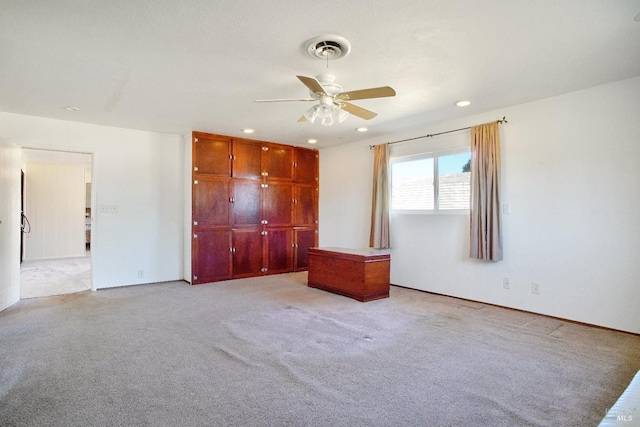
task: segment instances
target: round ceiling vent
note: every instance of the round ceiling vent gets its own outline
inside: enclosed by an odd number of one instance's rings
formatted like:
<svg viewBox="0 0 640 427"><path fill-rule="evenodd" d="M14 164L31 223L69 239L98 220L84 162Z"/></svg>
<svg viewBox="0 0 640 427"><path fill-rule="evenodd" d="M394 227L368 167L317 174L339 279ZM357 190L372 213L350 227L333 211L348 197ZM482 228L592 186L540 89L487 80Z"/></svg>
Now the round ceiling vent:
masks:
<svg viewBox="0 0 640 427"><path fill-rule="evenodd" d="M343 37L332 35L324 35L315 37L306 42L306 49L308 54L313 58L325 60L335 60L348 55L351 49L351 44Z"/></svg>

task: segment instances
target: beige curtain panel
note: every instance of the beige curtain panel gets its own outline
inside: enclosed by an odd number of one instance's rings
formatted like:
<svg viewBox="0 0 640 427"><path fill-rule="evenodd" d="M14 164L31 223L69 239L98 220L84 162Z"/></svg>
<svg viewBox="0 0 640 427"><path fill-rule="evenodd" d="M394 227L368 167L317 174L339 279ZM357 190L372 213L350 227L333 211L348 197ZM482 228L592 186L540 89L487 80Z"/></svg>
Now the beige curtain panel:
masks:
<svg viewBox="0 0 640 427"><path fill-rule="evenodd" d="M372 203L371 226L369 246L377 249L390 248L391 243L390 232L390 193L389 184L390 180L389 169L389 144L374 145L374 167L373 182Z"/></svg>
<svg viewBox="0 0 640 427"><path fill-rule="evenodd" d="M496 261L503 260L502 221L500 207L500 170L501 166L500 149L499 126L496 122L471 127L471 196L470 219L470 257L475 259Z"/></svg>

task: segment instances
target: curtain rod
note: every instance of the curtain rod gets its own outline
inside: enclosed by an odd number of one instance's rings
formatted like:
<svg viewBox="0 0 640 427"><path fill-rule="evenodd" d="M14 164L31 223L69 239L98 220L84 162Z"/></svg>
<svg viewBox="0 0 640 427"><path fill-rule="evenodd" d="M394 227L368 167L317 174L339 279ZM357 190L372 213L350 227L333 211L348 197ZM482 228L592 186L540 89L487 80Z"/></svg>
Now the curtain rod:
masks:
<svg viewBox="0 0 640 427"><path fill-rule="evenodd" d="M459 131L471 129L472 126L467 127L446 131L433 134L429 134L412 138L401 140L391 142L387 143L390 145L403 142L411 141L413 140L432 137ZM501 124L508 123L505 116L501 119L496 121L496 123ZM376 145L369 145L369 148L371 149ZM382 145L381 143L377 145Z"/></svg>

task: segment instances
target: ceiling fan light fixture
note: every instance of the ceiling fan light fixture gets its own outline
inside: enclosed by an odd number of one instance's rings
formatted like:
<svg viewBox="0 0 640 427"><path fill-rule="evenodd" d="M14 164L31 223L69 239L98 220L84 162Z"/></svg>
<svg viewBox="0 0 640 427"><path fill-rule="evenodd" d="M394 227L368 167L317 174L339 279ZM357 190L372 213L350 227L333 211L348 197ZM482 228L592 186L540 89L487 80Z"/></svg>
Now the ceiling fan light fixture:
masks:
<svg viewBox="0 0 640 427"><path fill-rule="evenodd" d="M333 117L330 113L329 115L323 118L321 122L322 125L325 126L329 126L333 125L334 121Z"/></svg>
<svg viewBox="0 0 640 427"><path fill-rule="evenodd" d="M456 101L456 106L461 107L465 107L470 105L472 103L468 100L461 100L457 102Z"/></svg>
<svg viewBox="0 0 640 427"><path fill-rule="evenodd" d="M331 116L331 108L327 105L323 103L323 104L318 105L316 106L317 110L317 116L321 119L326 119L326 118Z"/></svg>
<svg viewBox="0 0 640 427"><path fill-rule="evenodd" d="M315 120L318 116L318 110L319 106L315 105L307 110L304 114L304 116L310 123L314 123Z"/></svg>
<svg viewBox="0 0 640 427"><path fill-rule="evenodd" d="M341 123L349 116L349 112L346 111L340 108L338 108L337 111L337 117L339 122Z"/></svg>

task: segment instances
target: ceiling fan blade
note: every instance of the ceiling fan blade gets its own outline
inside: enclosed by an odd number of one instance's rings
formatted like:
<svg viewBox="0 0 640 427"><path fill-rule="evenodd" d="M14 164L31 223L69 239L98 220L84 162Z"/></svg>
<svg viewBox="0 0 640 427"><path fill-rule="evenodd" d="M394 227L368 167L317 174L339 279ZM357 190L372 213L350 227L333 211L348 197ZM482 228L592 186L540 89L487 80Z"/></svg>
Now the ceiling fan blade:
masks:
<svg viewBox="0 0 640 427"><path fill-rule="evenodd" d="M273 102L280 102L299 101L317 101L316 99L312 98L301 98L297 99L276 99L256 100L252 101L256 103Z"/></svg>
<svg viewBox="0 0 640 427"><path fill-rule="evenodd" d="M310 77L301 76L297 76L297 77L301 82L307 86L311 92L316 93L323 96L328 96L328 95L324 89L320 84L317 79Z"/></svg>
<svg viewBox="0 0 640 427"><path fill-rule="evenodd" d="M354 100L375 98L396 96L395 90L388 86L383 86L385 87L380 87L339 93L336 97L340 99L347 100Z"/></svg>
<svg viewBox="0 0 640 427"><path fill-rule="evenodd" d="M341 108L353 115L357 116L366 120L369 120L377 116L377 113L352 104L345 102L340 103Z"/></svg>

